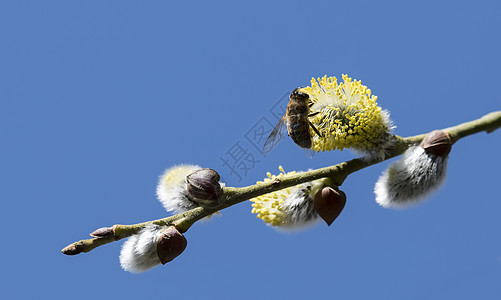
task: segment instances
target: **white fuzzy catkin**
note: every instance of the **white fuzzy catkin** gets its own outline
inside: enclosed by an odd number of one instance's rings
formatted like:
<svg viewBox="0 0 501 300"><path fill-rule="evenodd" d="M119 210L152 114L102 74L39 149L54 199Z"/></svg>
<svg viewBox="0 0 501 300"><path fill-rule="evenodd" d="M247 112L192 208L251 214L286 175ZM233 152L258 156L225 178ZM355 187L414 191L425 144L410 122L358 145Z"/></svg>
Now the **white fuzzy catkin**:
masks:
<svg viewBox="0 0 501 300"><path fill-rule="evenodd" d="M157 254L157 241L161 233L162 227L157 225L149 224L137 234L130 237L126 240L122 247L120 255L120 263L122 268L126 271L134 273L141 273L161 264L160 260Z"/></svg>
<svg viewBox="0 0 501 300"><path fill-rule="evenodd" d="M288 231L297 230L301 230L312 225L316 223L318 218L318 215L314 208L313 199L309 196L305 195L305 192L300 189L301 188L296 188L291 192L280 206L284 213L282 223L278 227L283 230Z"/></svg>
<svg viewBox="0 0 501 300"><path fill-rule="evenodd" d="M379 136L375 143L374 147L360 148L354 148L355 152L356 152L362 155L361 157L365 162L382 161L388 155L388 151L394 144L395 140L393 134L390 132L396 128L390 118L390 112L386 110L381 110L381 117L383 121L388 127L388 132Z"/></svg>
<svg viewBox="0 0 501 300"><path fill-rule="evenodd" d="M325 183L325 179L319 179L288 188L269 193L252 198L253 205L252 213L254 213L268 225L281 232L289 232L301 230L317 223L318 218L318 214L315 209L313 200L317 192L319 192ZM281 166L280 168L281 173L275 176L268 173L268 178L265 178L263 182L269 182L283 176L303 173L301 172L290 172L286 173Z"/></svg>
<svg viewBox="0 0 501 300"><path fill-rule="evenodd" d="M448 156L438 156L426 153L422 147L418 146L413 146L406 151L401 159L394 163L386 170L382 174L375 185L374 192L376 195L376 202L384 207L391 208L404 208L410 205L418 202L440 186L445 181Z"/></svg>

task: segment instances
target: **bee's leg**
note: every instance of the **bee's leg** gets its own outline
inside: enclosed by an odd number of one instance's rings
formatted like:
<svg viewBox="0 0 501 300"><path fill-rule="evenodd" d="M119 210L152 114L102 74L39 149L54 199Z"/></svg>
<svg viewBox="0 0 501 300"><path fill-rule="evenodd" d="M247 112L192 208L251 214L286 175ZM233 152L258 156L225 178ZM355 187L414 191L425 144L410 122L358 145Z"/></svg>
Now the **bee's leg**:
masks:
<svg viewBox="0 0 501 300"><path fill-rule="evenodd" d="M323 137L315 126L309 121L308 120L309 124L315 132L319 137Z"/></svg>
<svg viewBox="0 0 501 300"><path fill-rule="evenodd" d="M316 115L320 113L321 112L314 112L316 113L312 113L307 116L310 117L311 117Z"/></svg>

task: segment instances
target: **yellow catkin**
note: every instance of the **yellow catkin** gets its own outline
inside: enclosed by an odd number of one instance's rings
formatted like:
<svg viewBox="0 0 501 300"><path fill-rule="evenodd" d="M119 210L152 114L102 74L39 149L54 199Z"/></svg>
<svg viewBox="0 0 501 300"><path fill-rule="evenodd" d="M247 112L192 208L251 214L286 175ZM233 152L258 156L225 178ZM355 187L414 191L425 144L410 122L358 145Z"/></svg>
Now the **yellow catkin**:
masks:
<svg viewBox="0 0 501 300"><path fill-rule="evenodd" d="M284 212L280 210L280 204L284 202L287 197L291 194L291 188L288 188L266 194L250 199L251 203L253 201L252 208L253 206L252 213L257 214L256 217L261 219L265 222L273 226L277 226L283 222L284 217ZM283 176L296 174L295 171L285 173L283 166L279 166L280 173L277 175L273 175L269 172L267 172L267 178L264 179L264 182L268 182L272 180L277 177L283 177Z"/></svg>
<svg viewBox="0 0 501 300"><path fill-rule="evenodd" d="M287 199L289 199L294 194L296 198L299 190L306 201L312 201L313 195L319 191L323 185L324 179L320 179L315 181L302 184L280 190L255 197L249 200L252 202L252 213L256 214L256 217L273 226L282 226L288 222L290 222L290 214L284 206ZM282 166L279 166L280 173L277 175L272 175L268 172L269 175L261 182L270 182L276 178L296 174L298 173L296 171L286 172Z"/></svg>
<svg viewBox="0 0 501 300"><path fill-rule="evenodd" d="M386 113L382 114L381 108L377 106L377 97L371 94L371 90L361 84L360 80L353 80L346 75L342 75L343 82L338 84L336 77L324 77L311 80L311 86L303 88L304 92L308 93L312 104L310 113L315 115L310 118L310 122L321 132L322 138L312 131L313 143L313 149L318 152L322 151L341 150L345 148L352 148L362 150L370 150L385 148L381 144L387 142L391 127Z"/></svg>

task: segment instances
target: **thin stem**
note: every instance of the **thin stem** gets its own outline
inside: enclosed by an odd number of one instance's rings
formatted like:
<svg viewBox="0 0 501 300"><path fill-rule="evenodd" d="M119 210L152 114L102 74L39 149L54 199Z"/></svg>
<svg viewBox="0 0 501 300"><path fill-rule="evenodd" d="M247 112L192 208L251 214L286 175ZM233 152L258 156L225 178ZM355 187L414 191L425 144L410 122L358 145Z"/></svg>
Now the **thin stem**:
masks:
<svg viewBox="0 0 501 300"><path fill-rule="evenodd" d="M348 175L382 161L368 161L360 159L354 159L342 163L298 174L284 176L269 182L239 188L233 187L224 187L220 205L212 208L199 207L186 212L169 217L147 222L130 225L113 225L113 236L111 236L81 240L69 245L61 251L65 254L72 255L84 252L88 252L99 246L130 236L137 233L148 224L167 225L171 224L184 233L197 221L218 211L255 197L317 179L329 177L337 185L341 185ZM460 124L442 130L449 133L453 143L464 137L483 131L489 133L501 127L501 111L496 111L488 114L476 120ZM402 154L411 145L420 143L423 139L425 134L403 138L396 135L394 145L385 160Z"/></svg>

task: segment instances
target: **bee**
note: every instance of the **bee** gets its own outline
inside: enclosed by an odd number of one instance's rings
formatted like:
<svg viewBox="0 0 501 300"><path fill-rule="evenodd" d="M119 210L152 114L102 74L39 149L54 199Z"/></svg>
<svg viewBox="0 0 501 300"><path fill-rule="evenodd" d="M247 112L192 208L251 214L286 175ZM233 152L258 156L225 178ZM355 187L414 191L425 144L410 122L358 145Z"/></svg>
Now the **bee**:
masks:
<svg viewBox="0 0 501 300"><path fill-rule="evenodd" d="M301 88L297 88L290 93L289 100L285 114L279 121L265 142L263 149L263 154L265 155L273 149L285 135L286 129L288 134L298 146L304 149L311 149L312 145L312 137L310 131L310 126L315 132L315 133L321 137L321 135L314 125L310 122L308 118L317 114L317 113L310 114L309 94L300 91Z"/></svg>

